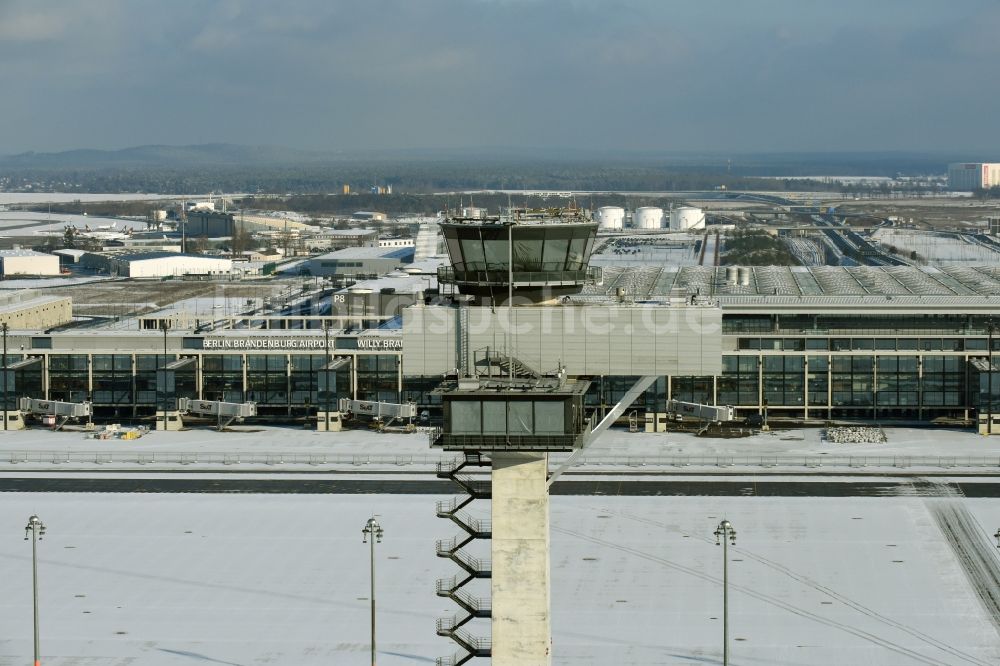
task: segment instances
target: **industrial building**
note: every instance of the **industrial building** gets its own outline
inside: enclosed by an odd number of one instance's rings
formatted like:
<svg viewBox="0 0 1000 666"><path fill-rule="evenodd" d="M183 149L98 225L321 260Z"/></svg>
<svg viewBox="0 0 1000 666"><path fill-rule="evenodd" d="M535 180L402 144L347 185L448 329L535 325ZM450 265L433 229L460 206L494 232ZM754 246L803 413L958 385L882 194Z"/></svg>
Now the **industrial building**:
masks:
<svg viewBox="0 0 1000 666"><path fill-rule="evenodd" d="M82 266L115 276L137 278L157 278L190 275L227 275L232 271L233 263L230 259L197 255L155 251L88 252L82 256L79 262Z"/></svg>
<svg viewBox="0 0 1000 666"><path fill-rule="evenodd" d="M363 228L350 228L346 229L324 229L309 239L308 244L312 247L317 247L334 250L352 247L373 246L377 244L378 230Z"/></svg>
<svg viewBox="0 0 1000 666"><path fill-rule="evenodd" d="M0 250L0 275L5 277L22 276L55 276L60 274L59 259L56 255L38 252L32 250L14 249L12 250Z"/></svg>
<svg viewBox="0 0 1000 666"><path fill-rule="evenodd" d="M956 191L968 191L983 190L1000 186L1000 163L953 163L948 165L948 188Z"/></svg>
<svg viewBox="0 0 1000 666"><path fill-rule="evenodd" d="M413 247L394 248L368 247L356 247L339 250L318 256L308 261L306 265L310 275L325 277L353 278L361 276L370 277L384 274L413 261L415 251Z"/></svg>
<svg viewBox="0 0 1000 666"><path fill-rule="evenodd" d="M376 211L357 211L352 214L352 218L356 220L373 221L385 221L387 217L385 213Z"/></svg>
<svg viewBox="0 0 1000 666"><path fill-rule="evenodd" d="M281 217L243 212L233 212L201 211L196 210L188 214L186 222L182 226L185 234L189 237L206 236L212 238L228 237L233 235L237 229L250 233L261 231L295 232L316 231L317 227L299 221Z"/></svg>
<svg viewBox="0 0 1000 666"><path fill-rule="evenodd" d="M72 302L70 297L44 295L31 289L0 294L0 323L12 330L43 330L65 324L72 320Z"/></svg>

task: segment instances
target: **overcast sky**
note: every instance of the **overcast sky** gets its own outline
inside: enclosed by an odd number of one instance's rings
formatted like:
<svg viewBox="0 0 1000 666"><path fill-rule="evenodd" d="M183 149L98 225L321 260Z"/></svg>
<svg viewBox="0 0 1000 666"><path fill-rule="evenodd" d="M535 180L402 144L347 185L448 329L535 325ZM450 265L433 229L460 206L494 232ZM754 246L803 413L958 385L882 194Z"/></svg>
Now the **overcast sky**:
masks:
<svg viewBox="0 0 1000 666"><path fill-rule="evenodd" d="M172 0L0 0L0 154L141 145L222 142L328 149L455 148L492 146L661 151L951 150L1000 153L1000 0L358 0L252 1Z"/></svg>

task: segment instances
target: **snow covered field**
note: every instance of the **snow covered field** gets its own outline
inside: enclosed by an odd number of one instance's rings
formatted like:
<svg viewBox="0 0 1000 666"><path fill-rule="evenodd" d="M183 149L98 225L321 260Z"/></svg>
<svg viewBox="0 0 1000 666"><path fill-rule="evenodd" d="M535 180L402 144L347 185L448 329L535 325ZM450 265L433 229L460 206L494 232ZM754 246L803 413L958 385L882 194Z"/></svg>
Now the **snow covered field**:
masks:
<svg viewBox="0 0 1000 666"><path fill-rule="evenodd" d="M455 574L454 565L433 555L434 539L451 536L456 527L434 517L434 496L348 495L8 494L0 502L0 665L28 663L31 653L30 545L22 540L24 522L36 511L49 529L39 546L42 663L50 666L228 664L368 664L368 547L362 544L360 531L369 515L377 513L387 535L376 551L380 665L432 664L435 657L454 653L453 643L434 634L434 618L454 613L454 605L434 595L434 579ZM958 505L982 526L976 544L991 557L997 557L988 537L1000 519L1000 501L939 498L648 498L556 497L552 498L553 652L555 665L721 664L721 552L711 534L723 516L731 520L739 536L730 553L731 655L734 666L1000 664L1000 637L933 517L933 506Z"/></svg>
<svg viewBox="0 0 1000 666"><path fill-rule="evenodd" d="M957 238L951 235L896 229L880 229L872 235L884 246L892 246L898 248L905 259L914 250L920 258L933 262L967 262L981 264L991 264L997 262L998 256L993 249Z"/></svg>

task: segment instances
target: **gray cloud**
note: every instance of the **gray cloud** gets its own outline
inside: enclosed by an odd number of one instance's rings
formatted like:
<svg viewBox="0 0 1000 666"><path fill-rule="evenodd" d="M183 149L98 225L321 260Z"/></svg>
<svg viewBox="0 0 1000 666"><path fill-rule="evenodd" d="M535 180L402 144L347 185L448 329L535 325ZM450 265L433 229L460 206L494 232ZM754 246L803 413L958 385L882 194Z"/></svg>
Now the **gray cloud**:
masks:
<svg viewBox="0 0 1000 666"><path fill-rule="evenodd" d="M912 149L1000 149L1000 141L983 119L995 117L1000 97L995 81L1000 5L994 0L960 0L947 6L928 0L844 0L820 4L786 0L664 2L660 0L305 0L286 7L266 0L33 2L0 1L0 87L4 92L0 152L218 141L332 149L494 146L544 146L663 151Z"/></svg>

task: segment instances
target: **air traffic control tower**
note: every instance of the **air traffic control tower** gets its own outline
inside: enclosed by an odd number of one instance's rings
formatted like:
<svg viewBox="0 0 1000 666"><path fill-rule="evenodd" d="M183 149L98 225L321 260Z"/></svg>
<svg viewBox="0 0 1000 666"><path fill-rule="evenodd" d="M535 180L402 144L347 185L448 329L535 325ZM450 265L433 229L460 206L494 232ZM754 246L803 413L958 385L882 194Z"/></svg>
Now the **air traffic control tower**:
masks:
<svg viewBox="0 0 1000 666"><path fill-rule="evenodd" d="M431 446L458 454L454 460L438 466L439 476L454 480L467 494L438 504L437 513L462 529L459 537L437 541L437 554L455 563L458 575L437 581L437 595L453 600L459 612L437 622L437 633L455 640L461 652L438 660L438 666L457 666L477 657L490 657L497 666L550 666L553 646L550 621L549 486L601 432L614 422L653 382L666 375L718 375L721 371L721 314L716 303L685 297L672 302L638 303L621 297L620 289L602 293L600 274L588 265L598 226L579 210L515 211L503 216L447 219L441 224L452 265L438 270L439 283L453 288L452 297L434 305L418 304L403 312L403 364L406 375L448 378L436 389L443 406L443 427L432 434ZM636 381L611 411L589 414L585 402L592 379L603 375L632 375ZM478 507L490 499L489 517ZM550 469L550 453L561 457Z"/></svg>

